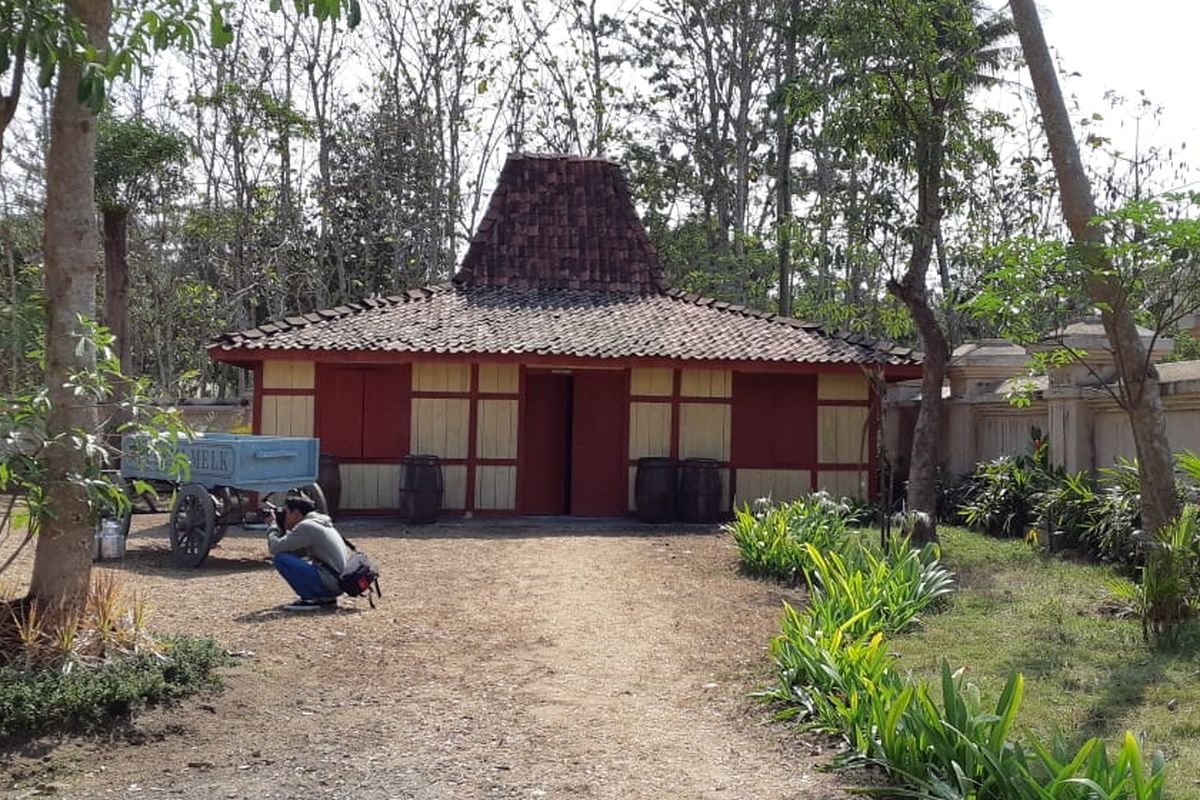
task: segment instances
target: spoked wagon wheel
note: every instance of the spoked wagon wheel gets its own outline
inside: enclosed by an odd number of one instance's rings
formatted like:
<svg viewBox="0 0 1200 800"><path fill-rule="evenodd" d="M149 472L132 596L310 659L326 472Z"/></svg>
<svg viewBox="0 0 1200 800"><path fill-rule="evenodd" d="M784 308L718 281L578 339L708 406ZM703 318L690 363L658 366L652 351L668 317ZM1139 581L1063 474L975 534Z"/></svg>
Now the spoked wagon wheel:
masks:
<svg viewBox="0 0 1200 800"><path fill-rule="evenodd" d="M216 546L225 536L231 523L240 523L243 517L241 495L236 490L229 487L222 486L216 488L212 494L215 502L215 534L211 544Z"/></svg>
<svg viewBox="0 0 1200 800"><path fill-rule="evenodd" d="M181 567L198 567L204 562L215 539L215 505L211 495L205 488L197 484L187 484L179 490L170 514L170 539L174 564Z"/></svg>

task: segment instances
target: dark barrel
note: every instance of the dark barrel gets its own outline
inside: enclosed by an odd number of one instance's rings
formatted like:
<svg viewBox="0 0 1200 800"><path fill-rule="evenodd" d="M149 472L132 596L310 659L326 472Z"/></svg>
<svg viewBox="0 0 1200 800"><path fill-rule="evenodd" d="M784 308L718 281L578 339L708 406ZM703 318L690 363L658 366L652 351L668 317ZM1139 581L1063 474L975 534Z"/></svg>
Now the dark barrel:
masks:
<svg viewBox="0 0 1200 800"><path fill-rule="evenodd" d="M337 456L323 452L319 457L319 468L317 482L323 491L326 501L328 514L332 517L337 517L340 512L341 483L339 462Z"/></svg>
<svg viewBox="0 0 1200 800"><path fill-rule="evenodd" d="M688 458L680 462L679 475L678 508L680 517L683 521L696 523L717 521L721 513L722 482L718 461L712 459Z"/></svg>
<svg viewBox="0 0 1200 800"><path fill-rule="evenodd" d="M403 457L401 464L400 487L400 502L401 516L405 521L415 523L430 523L435 522L442 505L444 488L442 468L438 456L413 454Z"/></svg>
<svg viewBox="0 0 1200 800"><path fill-rule="evenodd" d="M672 521L675 517L676 491L678 476L677 462L669 458L659 457L644 457L638 459L635 483L635 495L636 515L640 521L650 523L663 523Z"/></svg>

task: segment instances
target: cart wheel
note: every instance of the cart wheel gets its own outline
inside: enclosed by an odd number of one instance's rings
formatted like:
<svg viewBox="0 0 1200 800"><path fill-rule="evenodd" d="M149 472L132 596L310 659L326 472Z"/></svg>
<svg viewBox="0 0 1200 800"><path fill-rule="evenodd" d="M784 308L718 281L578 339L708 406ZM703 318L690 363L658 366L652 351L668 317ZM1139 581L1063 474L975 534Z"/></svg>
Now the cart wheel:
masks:
<svg viewBox="0 0 1200 800"><path fill-rule="evenodd" d="M300 488L309 498L313 500L317 511L323 514L328 514L328 505L324 493L319 484L315 482Z"/></svg>
<svg viewBox="0 0 1200 800"><path fill-rule="evenodd" d="M235 498L235 490L223 486L217 488L214 493L216 507L215 532L212 544L216 546L225 536L231 521L239 521L241 517L240 495Z"/></svg>
<svg viewBox="0 0 1200 800"><path fill-rule="evenodd" d="M181 567L198 567L204 562L215 539L215 504L212 497L205 488L197 484L187 484L180 489L171 510L170 523L170 539L174 564Z"/></svg>

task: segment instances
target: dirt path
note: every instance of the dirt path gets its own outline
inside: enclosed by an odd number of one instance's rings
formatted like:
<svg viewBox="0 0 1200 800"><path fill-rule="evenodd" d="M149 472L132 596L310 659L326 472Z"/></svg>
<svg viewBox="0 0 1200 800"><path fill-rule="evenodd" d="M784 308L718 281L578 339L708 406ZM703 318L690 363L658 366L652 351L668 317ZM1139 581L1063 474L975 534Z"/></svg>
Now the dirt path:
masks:
<svg viewBox="0 0 1200 800"><path fill-rule="evenodd" d="M394 526L350 522L343 531L380 560L386 572L381 608L346 600L337 612L295 616L277 609L291 597L265 561L260 534L234 532L199 571L169 569L161 527L136 534L120 571L128 583L151 592L158 629L215 635L243 658L226 672L223 692L143 714L130 730L107 739L39 742L4 765L0 790L17 797L49 792L71 797L147 794L210 798L622 798L825 798L837 795L835 778L812 770L830 756L767 717L746 695L767 680L766 643L775 630L785 591L738 576L731 544L710 532L663 533L605 525L584 527L445 525L396 536Z"/></svg>

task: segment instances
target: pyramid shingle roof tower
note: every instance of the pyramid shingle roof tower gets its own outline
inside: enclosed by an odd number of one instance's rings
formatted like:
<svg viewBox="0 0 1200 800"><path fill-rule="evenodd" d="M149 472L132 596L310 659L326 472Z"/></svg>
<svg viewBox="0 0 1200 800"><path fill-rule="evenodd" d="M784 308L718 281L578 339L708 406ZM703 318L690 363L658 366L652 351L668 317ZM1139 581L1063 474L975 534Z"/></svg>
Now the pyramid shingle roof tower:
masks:
<svg viewBox="0 0 1200 800"><path fill-rule="evenodd" d="M647 294L660 292L666 289L659 260L636 211L619 165L613 161L590 158L514 155L505 164L495 191L453 282L459 286L591 290Z"/></svg>

